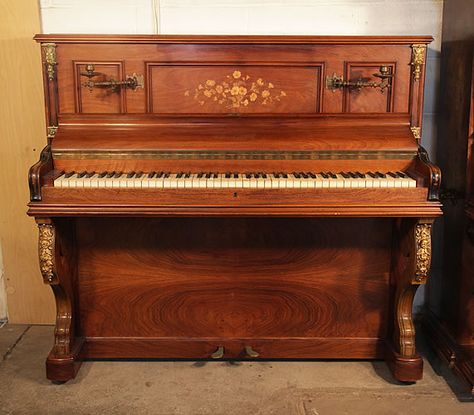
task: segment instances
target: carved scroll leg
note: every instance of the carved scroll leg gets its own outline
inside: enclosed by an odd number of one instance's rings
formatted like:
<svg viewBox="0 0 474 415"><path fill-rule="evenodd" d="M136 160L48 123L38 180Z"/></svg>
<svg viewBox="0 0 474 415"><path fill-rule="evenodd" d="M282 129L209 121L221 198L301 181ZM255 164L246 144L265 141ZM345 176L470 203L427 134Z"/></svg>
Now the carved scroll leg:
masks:
<svg viewBox="0 0 474 415"><path fill-rule="evenodd" d="M40 269L45 283L51 286L56 302L56 321L53 347L46 361L47 378L53 381L62 382L73 379L76 375L81 363L78 358L83 342L80 338L75 338L74 315L74 302L73 281L75 274L75 264L72 241L73 230L70 222L63 221L57 224L50 219L37 219L39 230L39 257Z"/></svg>
<svg viewBox="0 0 474 415"><path fill-rule="evenodd" d="M394 304L393 341L389 365L395 378L400 381L407 382L413 382L422 378L423 364L422 358L416 353L415 336L415 329L413 321L412 310L414 297L419 285L426 283L431 262L431 230L433 219L420 219L418 220L403 220L399 228L399 236L400 246L398 250L393 278L395 285Z"/></svg>

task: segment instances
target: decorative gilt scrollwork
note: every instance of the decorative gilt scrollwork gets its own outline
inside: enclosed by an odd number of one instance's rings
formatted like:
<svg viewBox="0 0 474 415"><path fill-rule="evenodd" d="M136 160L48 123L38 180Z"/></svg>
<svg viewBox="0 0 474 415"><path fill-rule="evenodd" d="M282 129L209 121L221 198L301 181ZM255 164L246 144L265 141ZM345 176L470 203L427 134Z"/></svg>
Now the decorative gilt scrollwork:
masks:
<svg viewBox="0 0 474 415"><path fill-rule="evenodd" d="M415 279L415 283L425 283L427 278L430 267L431 261L431 223L417 223L415 230L415 251L416 258Z"/></svg>
<svg viewBox="0 0 474 415"><path fill-rule="evenodd" d="M47 138L50 139L54 139L55 136L57 132L58 128L58 126L48 126L47 129Z"/></svg>
<svg viewBox="0 0 474 415"><path fill-rule="evenodd" d="M418 144L421 139L421 127L419 127L411 126L410 129L414 137L417 140Z"/></svg>
<svg viewBox="0 0 474 415"><path fill-rule="evenodd" d="M255 104L267 105L279 102L282 98L287 96L286 92L275 87L274 83L266 81L261 78L252 81L250 76L243 74L240 70L235 70L232 74L219 81L212 79L208 79L204 82L199 84L193 92L195 100L201 105L211 102L224 106L229 109L236 109L249 106ZM190 96L192 91L188 90L183 95Z"/></svg>
<svg viewBox="0 0 474 415"><path fill-rule="evenodd" d="M42 223L38 225L39 227L39 245L38 243L39 254L40 270L43 277L44 282L50 284L54 282L56 278L54 270L54 255L55 233L54 226L50 224L44 224Z"/></svg>
<svg viewBox="0 0 474 415"><path fill-rule="evenodd" d="M52 43L43 43L42 46L44 54L44 61L46 62L47 66L48 79L51 81L54 80L55 68L57 64L56 57L56 44Z"/></svg>
<svg viewBox="0 0 474 415"><path fill-rule="evenodd" d="M421 68L422 66L425 62L425 55L426 47L428 47L424 44L414 44L410 47L412 47L412 60L411 64L413 67L413 76L415 81L419 80L421 76Z"/></svg>

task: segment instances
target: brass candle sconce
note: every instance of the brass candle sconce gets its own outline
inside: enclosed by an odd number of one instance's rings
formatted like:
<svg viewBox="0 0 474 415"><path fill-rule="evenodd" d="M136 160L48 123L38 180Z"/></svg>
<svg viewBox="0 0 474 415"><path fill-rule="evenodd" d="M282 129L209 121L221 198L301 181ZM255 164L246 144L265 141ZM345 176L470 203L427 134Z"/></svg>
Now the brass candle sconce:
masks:
<svg viewBox="0 0 474 415"><path fill-rule="evenodd" d="M379 88L382 94L387 89L391 88L391 82L393 75L389 66L383 65L379 68L380 73L374 73L373 76L381 79L381 82L367 81L360 78L354 81L350 80L344 80L342 76L338 76L334 73L332 76L328 76L326 80L326 84L327 88L333 91L346 88L353 90L359 91L363 88Z"/></svg>
<svg viewBox="0 0 474 415"><path fill-rule="evenodd" d="M99 81L91 79L95 77L101 76L105 78L105 74L99 72L95 72L95 68L93 64L87 64L85 68L86 71L81 73L81 76L87 77L89 79L81 84L82 86L88 88L92 93L92 89L95 88L110 89L112 93L119 91L122 87L130 89L135 91L139 88L143 88L144 83L144 79L143 75L135 74L127 75L125 80L120 80L110 79Z"/></svg>

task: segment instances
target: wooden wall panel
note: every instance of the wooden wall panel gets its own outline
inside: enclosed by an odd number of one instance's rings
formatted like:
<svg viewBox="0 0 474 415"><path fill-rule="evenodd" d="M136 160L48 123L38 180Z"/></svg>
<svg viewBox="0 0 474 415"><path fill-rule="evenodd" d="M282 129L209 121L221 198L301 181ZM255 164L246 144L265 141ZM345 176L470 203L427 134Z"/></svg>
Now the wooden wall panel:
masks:
<svg viewBox="0 0 474 415"><path fill-rule="evenodd" d="M0 238L4 262L9 318L12 323L52 323L54 318L54 309L53 298L49 287L43 285L39 270L37 255L37 230L33 220L26 216L26 204L29 199L27 176L28 168L38 159L41 149L45 143L45 127L41 71L40 48L32 39L33 35L40 31L40 21L37 0L17 0L0 2L0 70L0 78L2 82L2 96L0 108Z"/></svg>

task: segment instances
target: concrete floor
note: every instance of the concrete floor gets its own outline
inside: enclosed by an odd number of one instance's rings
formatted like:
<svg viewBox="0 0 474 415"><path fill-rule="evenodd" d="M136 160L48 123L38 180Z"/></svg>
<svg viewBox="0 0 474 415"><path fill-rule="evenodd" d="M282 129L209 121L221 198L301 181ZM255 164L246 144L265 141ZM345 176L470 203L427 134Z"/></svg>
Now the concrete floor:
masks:
<svg viewBox="0 0 474 415"><path fill-rule="evenodd" d="M309 415L368 414L372 415L429 414L444 414L451 415L474 414L474 405L470 402L460 402L442 377L438 376L426 361L424 379L414 385L400 385L393 381L384 362L250 362L235 364L224 362L126 362L108 361L84 363L76 379L63 385L54 385L45 379L44 360L51 346L53 328L49 326L32 326L8 325L0 329L0 353L3 359L0 363L0 414L88 414L219 415Z"/></svg>

